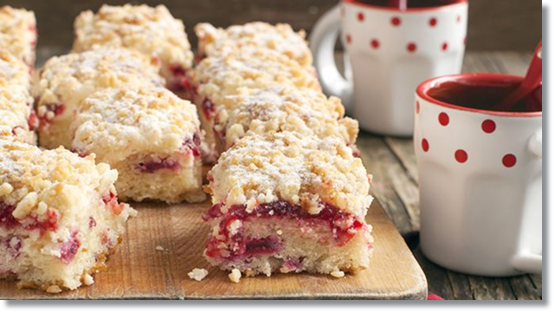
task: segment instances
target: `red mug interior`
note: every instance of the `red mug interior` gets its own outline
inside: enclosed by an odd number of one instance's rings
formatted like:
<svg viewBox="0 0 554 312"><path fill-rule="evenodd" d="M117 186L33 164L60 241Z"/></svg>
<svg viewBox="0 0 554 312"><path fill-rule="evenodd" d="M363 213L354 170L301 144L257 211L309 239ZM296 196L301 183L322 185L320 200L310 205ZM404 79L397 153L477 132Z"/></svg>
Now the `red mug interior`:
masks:
<svg viewBox="0 0 554 312"><path fill-rule="evenodd" d="M474 74L465 74L445 76L431 79L424 82L417 88L417 94L422 98L432 103L451 108L483 113L502 115L524 115L533 116L542 114L542 89L535 92L521 101L509 111L498 111L494 107L501 102L505 97L517 88L522 81L524 77L500 74L476 73Z"/></svg>
<svg viewBox="0 0 554 312"><path fill-rule="evenodd" d="M462 2L465 2L465 0L407 0L407 9L413 9L430 8L450 5ZM387 0L350 0L350 2L357 2L361 4L382 7L388 7L390 8L394 6L395 1Z"/></svg>

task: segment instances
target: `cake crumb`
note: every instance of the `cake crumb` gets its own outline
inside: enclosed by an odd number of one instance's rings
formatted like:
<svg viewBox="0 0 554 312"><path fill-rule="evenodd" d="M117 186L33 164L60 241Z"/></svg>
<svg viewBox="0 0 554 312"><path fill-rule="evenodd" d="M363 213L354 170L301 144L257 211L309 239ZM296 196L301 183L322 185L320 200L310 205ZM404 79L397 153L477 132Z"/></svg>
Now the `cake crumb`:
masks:
<svg viewBox="0 0 554 312"><path fill-rule="evenodd" d="M277 233L280 237L283 233L282 230L277 230L276 234Z"/></svg>
<svg viewBox="0 0 554 312"><path fill-rule="evenodd" d="M240 281L241 276L242 276L241 272L237 269L233 269L229 275L228 275L230 280L235 283L239 283Z"/></svg>
<svg viewBox="0 0 554 312"><path fill-rule="evenodd" d="M92 276L90 274L86 274L83 280L84 285L89 286L93 284L94 284L94 280Z"/></svg>
<svg viewBox="0 0 554 312"><path fill-rule="evenodd" d="M158 245L158 247L157 245L155 249L158 251L164 251L164 248L162 246Z"/></svg>
<svg viewBox="0 0 554 312"><path fill-rule="evenodd" d="M334 271L330 273L330 275L336 278L341 278L345 276L345 273L342 271Z"/></svg>
<svg viewBox="0 0 554 312"><path fill-rule="evenodd" d="M58 286L56 285L53 285L49 286L46 290L46 292L51 293L59 293L63 290Z"/></svg>
<svg viewBox="0 0 554 312"><path fill-rule="evenodd" d="M202 280L208 275L208 271L205 269L201 269L195 268L190 272L189 271L188 276L192 279L197 281L201 281Z"/></svg>

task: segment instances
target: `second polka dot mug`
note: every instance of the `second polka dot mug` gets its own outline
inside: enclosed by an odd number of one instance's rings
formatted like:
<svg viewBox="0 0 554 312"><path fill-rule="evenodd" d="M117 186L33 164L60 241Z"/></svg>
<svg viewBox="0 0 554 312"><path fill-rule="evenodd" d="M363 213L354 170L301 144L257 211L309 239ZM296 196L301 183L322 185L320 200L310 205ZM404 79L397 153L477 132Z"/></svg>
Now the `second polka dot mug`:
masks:
<svg viewBox="0 0 554 312"><path fill-rule="evenodd" d="M468 5L466 0L457 0L443 1L444 5L429 7L408 8L402 11L395 8L368 4L353 0L343 0L340 4L323 16L316 24L310 36L310 44L314 54L314 62L325 92L342 98L349 113L359 120L360 126L366 130L388 135L411 136L413 132L413 92L418 84L427 79L442 75L460 73L465 47ZM334 58L334 45L342 27L342 41L348 54L345 58L345 78L337 70Z"/></svg>
<svg viewBox="0 0 554 312"><path fill-rule="evenodd" d="M501 87L507 90L520 84L523 77L497 74L461 74L431 79L423 83L417 88L415 106L415 127L414 140L419 174L421 221L420 239L423 253L431 260L446 268L465 273L490 276L506 276L524 273L540 273L542 268L542 111L516 112L491 111L451 104L448 98L455 86L461 84L469 88L480 86L492 86L486 97L497 97ZM469 94L468 88L458 94Z"/></svg>

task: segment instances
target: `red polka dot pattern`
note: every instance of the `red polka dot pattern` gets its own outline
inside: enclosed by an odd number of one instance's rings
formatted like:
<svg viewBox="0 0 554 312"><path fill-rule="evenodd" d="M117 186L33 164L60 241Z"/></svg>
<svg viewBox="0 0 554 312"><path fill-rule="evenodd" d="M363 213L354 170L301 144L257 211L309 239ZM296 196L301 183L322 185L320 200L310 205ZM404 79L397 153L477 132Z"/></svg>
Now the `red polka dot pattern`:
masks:
<svg viewBox="0 0 554 312"><path fill-rule="evenodd" d="M468 156L467 152L462 149L458 149L455 153L455 155L454 155L457 162L461 163L465 163L468 159Z"/></svg>
<svg viewBox="0 0 554 312"><path fill-rule="evenodd" d="M414 52L417 50L417 46L416 44L412 42L413 43L409 43L407 46L407 49L408 51L413 53Z"/></svg>
<svg viewBox="0 0 554 312"><path fill-rule="evenodd" d="M507 154L502 158L502 162L505 167L509 168L514 167L517 161L516 157L512 154Z"/></svg>
<svg viewBox="0 0 554 312"><path fill-rule="evenodd" d="M422 149L424 152L428 152L429 148L429 143L427 139L423 139L421 145L422 143Z"/></svg>
<svg viewBox="0 0 554 312"><path fill-rule="evenodd" d="M352 41L352 38L350 34L347 34L346 37L346 41L349 45Z"/></svg>
<svg viewBox="0 0 554 312"><path fill-rule="evenodd" d="M391 24L394 26L399 26L401 23L401 19L398 17L393 17L391 20Z"/></svg>
<svg viewBox="0 0 554 312"><path fill-rule="evenodd" d="M459 14L457 17L457 21L456 19L457 23L459 23L461 22L461 17Z"/></svg>
<svg viewBox="0 0 554 312"><path fill-rule="evenodd" d="M442 126L447 126L449 123L449 115L443 112L441 113L440 113L438 118L439 122Z"/></svg>
<svg viewBox="0 0 554 312"><path fill-rule="evenodd" d="M360 11L357 15L357 19L361 22L363 22L365 18L365 15L361 12Z"/></svg>
<svg viewBox="0 0 554 312"><path fill-rule="evenodd" d="M375 49L379 48L380 44L380 43L377 39L373 39L372 41L371 39L371 47Z"/></svg>
<svg viewBox="0 0 554 312"><path fill-rule="evenodd" d="M489 134L494 132L496 128L496 125L494 121L489 119L482 121L482 129L484 132Z"/></svg>
<svg viewBox="0 0 554 312"><path fill-rule="evenodd" d="M416 101L416 114L419 114L420 110L420 105L419 101Z"/></svg>
<svg viewBox="0 0 554 312"><path fill-rule="evenodd" d="M434 17L429 20L429 24L432 28L433 27L437 25L437 19Z"/></svg>
<svg viewBox="0 0 554 312"><path fill-rule="evenodd" d="M445 41L442 45L442 49L443 51L447 51L448 47L448 43L446 42Z"/></svg>

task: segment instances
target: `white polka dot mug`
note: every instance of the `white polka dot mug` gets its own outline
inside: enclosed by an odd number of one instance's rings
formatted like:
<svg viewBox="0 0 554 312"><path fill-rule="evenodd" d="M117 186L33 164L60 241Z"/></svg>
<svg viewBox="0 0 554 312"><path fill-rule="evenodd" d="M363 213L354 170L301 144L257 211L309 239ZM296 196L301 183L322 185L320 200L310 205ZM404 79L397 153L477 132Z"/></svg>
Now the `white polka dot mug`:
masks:
<svg viewBox="0 0 554 312"><path fill-rule="evenodd" d="M473 103L491 100L490 107L500 100L522 82L522 77L498 74L463 74L434 78L422 83L416 90L414 140L419 175L421 218L420 240L423 253L432 261L447 268L464 273L489 276L507 276L525 273L540 273L542 269L542 111L503 112L472 108L455 101L456 86L467 88L457 92L462 97L479 87L489 91L478 91L485 99L464 100Z"/></svg>
<svg viewBox="0 0 554 312"><path fill-rule="evenodd" d="M323 16L316 24L310 36L310 45L314 54L314 62L325 92L342 98L349 113L359 120L362 129L387 135L408 136L413 135L413 90L424 80L442 75L460 73L465 47L468 5L466 0L440 0L441 6L408 8L402 11L395 8L368 4L353 0L343 0L340 4ZM345 58L345 78L340 74L335 63L334 54L334 45L342 27L342 40L348 54Z"/></svg>

